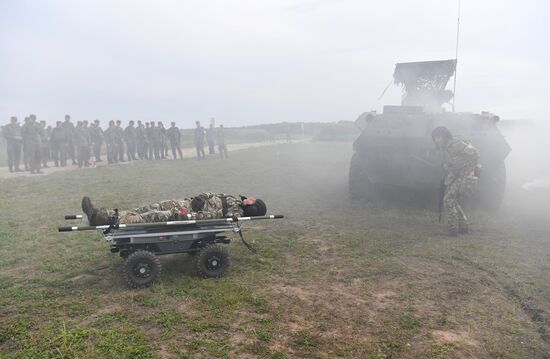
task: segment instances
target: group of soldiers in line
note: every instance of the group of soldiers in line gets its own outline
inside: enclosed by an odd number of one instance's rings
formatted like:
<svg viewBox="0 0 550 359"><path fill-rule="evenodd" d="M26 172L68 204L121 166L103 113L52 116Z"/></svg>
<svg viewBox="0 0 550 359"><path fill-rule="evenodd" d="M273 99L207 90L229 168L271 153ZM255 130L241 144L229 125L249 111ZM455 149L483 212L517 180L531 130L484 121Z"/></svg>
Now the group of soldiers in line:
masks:
<svg viewBox="0 0 550 359"><path fill-rule="evenodd" d="M101 162L102 148L105 143L108 163L124 162L125 153L128 161L139 160L167 159L170 147L173 159L183 158L181 147L181 133L174 121L167 130L161 121L142 122L137 120L137 127L134 121L130 121L127 127L121 128L121 121L109 121L108 129L102 130L99 119L91 123L87 121L78 121L75 127L69 115L65 115L65 122L57 121L55 127L47 126L45 121L38 122L35 114L25 117L22 127L18 122L17 117L11 117L10 123L2 127L2 132L7 144L8 164L10 172L22 172L21 165L21 154L23 158L24 170L35 174L42 173L41 168L48 168L48 161L52 160L55 166L65 167L69 159L80 168L90 166L93 158L97 162ZM215 146L217 143L220 156L227 159L227 151L223 126L221 124L216 130L212 124L206 131L197 120L194 138L197 152L197 159L205 159L204 145L208 144L210 154L215 154Z"/></svg>

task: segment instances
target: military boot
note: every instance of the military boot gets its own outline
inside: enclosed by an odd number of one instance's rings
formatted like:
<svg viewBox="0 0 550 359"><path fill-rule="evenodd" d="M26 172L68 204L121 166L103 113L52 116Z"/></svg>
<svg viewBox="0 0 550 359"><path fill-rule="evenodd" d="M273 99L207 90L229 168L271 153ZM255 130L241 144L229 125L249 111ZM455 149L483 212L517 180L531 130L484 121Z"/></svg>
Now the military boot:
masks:
<svg viewBox="0 0 550 359"><path fill-rule="evenodd" d="M105 225L109 224L109 216L106 210L102 208L98 209L94 207L89 197L83 197L82 202L82 208L83 212L87 215L89 224L93 226Z"/></svg>

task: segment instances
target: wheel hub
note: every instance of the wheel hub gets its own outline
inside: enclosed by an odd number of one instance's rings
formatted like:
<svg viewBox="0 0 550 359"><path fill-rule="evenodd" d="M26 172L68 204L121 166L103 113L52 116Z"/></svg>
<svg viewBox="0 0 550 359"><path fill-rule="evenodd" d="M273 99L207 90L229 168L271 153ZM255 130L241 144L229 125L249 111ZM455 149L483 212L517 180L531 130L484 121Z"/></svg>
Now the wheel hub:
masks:
<svg viewBox="0 0 550 359"><path fill-rule="evenodd" d="M140 262L135 265L135 266L133 270L135 276L142 278L146 278L150 276L151 274L151 265L148 263L144 262Z"/></svg>
<svg viewBox="0 0 550 359"><path fill-rule="evenodd" d="M216 256L211 256L213 257L208 258L207 263L207 268L210 270L216 270L221 267L221 262L220 258Z"/></svg>

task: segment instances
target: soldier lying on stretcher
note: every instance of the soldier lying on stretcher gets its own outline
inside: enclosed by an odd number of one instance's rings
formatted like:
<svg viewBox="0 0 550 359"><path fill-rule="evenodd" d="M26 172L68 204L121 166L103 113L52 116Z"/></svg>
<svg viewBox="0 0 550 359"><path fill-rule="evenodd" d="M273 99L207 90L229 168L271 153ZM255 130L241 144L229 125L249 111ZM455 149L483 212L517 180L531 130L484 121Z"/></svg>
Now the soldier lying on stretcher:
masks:
<svg viewBox="0 0 550 359"><path fill-rule="evenodd" d="M251 216L263 216L266 212L266 205L262 200L251 197L237 196L220 193L205 192L194 197L186 198L179 200L166 200L131 210L125 210L119 211L117 221L115 211L102 208L97 208L93 206L89 197L83 197L82 202L82 210L87 215L90 225L95 226L112 224L143 223L161 222L194 219L206 219L230 217Z"/></svg>

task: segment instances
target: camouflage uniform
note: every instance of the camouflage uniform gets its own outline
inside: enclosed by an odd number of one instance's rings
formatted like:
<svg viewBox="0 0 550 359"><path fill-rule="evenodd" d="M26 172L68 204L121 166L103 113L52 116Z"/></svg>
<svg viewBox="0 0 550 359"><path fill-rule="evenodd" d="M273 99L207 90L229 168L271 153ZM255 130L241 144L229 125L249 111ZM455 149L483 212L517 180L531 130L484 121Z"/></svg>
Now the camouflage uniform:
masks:
<svg viewBox="0 0 550 359"><path fill-rule="evenodd" d="M113 131L114 137L115 147L117 152L116 154L118 157L118 161L120 162L124 162L124 129L122 129L121 125L121 121L117 121Z"/></svg>
<svg viewBox="0 0 550 359"><path fill-rule="evenodd" d="M205 130L202 126L201 127L199 122L197 122L197 126L194 131L195 143L197 155L198 160L205 159L204 145L205 137Z"/></svg>
<svg viewBox="0 0 550 359"><path fill-rule="evenodd" d="M201 220L228 217L236 213L242 216L244 213L240 196L236 196L220 193L205 192L198 195L205 197L203 209L197 212L193 212L191 208L191 202L193 198L187 198L180 200L166 200L141 207L131 210L119 212L119 224L134 223L146 223L193 219ZM102 217L112 217L115 211L101 208L100 210Z"/></svg>
<svg viewBox="0 0 550 359"><path fill-rule="evenodd" d="M52 156L56 167L60 166L65 167L66 165L67 155L66 151L67 147L67 139L66 130L62 126L62 124L59 120L56 127L52 129L52 132L50 138L50 144L52 152Z"/></svg>
<svg viewBox="0 0 550 359"><path fill-rule="evenodd" d="M34 115L31 115L29 120L22 126L21 131L23 139L25 155L26 159L29 161L29 168L32 173L41 173L41 148L42 150L41 129L40 124L36 122Z"/></svg>
<svg viewBox="0 0 550 359"><path fill-rule="evenodd" d="M137 132L135 127L134 126L133 122L131 122L124 130L124 139L126 143L128 160L136 160L137 143Z"/></svg>
<svg viewBox="0 0 550 359"><path fill-rule="evenodd" d="M10 172L16 171L20 171L19 167L21 154L22 143L22 139L21 128L17 122L17 118L12 118L12 122L2 127L2 132L6 140L7 147L8 163Z"/></svg>
<svg viewBox="0 0 550 359"><path fill-rule="evenodd" d="M70 121L70 117L67 115L64 122L63 122L62 126L65 130L66 134L66 144L67 148L66 149L67 157L71 159L73 166L77 164L75 155L75 151L74 134L75 128L74 124Z"/></svg>
<svg viewBox="0 0 550 359"><path fill-rule="evenodd" d="M177 153L179 154L180 158L183 158L181 147L181 134L179 128L174 125L176 124L172 124L172 128L171 126L167 131L167 138L169 139L174 160L175 159L177 158Z"/></svg>
<svg viewBox="0 0 550 359"><path fill-rule="evenodd" d="M463 211L459 203L461 197L466 196L472 192L477 180L474 173L479 160L479 156L476 148L472 144L465 140L453 137L448 142L442 153L443 169L445 173L444 183L445 185L445 191L443 201L448 229L451 234L468 231L468 220Z"/></svg>

